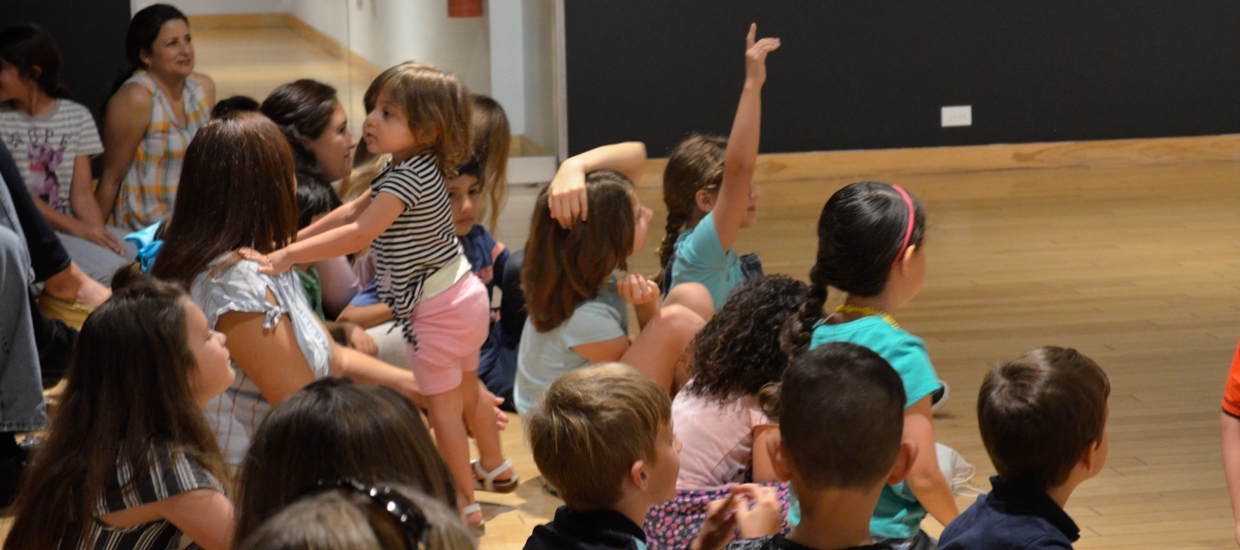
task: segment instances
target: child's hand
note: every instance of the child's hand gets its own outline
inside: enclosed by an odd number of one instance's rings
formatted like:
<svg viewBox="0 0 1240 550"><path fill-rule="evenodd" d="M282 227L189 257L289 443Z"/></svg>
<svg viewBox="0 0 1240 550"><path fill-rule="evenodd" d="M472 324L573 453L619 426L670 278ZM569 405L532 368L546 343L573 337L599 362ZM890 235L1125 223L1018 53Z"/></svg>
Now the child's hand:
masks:
<svg viewBox="0 0 1240 550"><path fill-rule="evenodd" d="M249 248L242 248L237 251L243 258L260 263L259 273L275 275L288 271L293 265L289 259L287 253L282 249L278 250L266 255Z"/></svg>
<svg viewBox="0 0 1240 550"><path fill-rule="evenodd" d="M734 538L733 532L736 526L737 520L735 508L740 499L736 498L739 492L737 487L733 487L725 498L713 501L708 504L705 518L698 536L691 543L690 550L720 550Z"/></svg>
<svg viewBox="0 0 1240 550"><path fill-rule="evenodd" d="M766 70L765 61L768 53L778 48L781 44L780 38L764 38L755 42L756 36L756 23L752 23L747 38L746 65L746 82L761 86L766 78Z"/></svg>
<svg viewBox="0 0 1240 550"><path fill-rule="evenodd" d="M635 306L643 305L658 299L660 294L659 289L656 283L645 279L641 274L629 274L619 281L617 285L618 294L629 303Z"/></svg>
<svg viewBox="0 0 1240 550"><path fill-rule="evenodd" d="M562 166L550 184L548 195L548 204L552 217L565 229L573 227L579 218L583 222L587 220L588 206L584 169L577 169L573 166ZM566 165L571 163L565 161Z"/></svg>
<svg viewBox="0 0 1240 550"><path fill-rule="evenodd" d="M373 357L378 355L378 346L376 342L361 326L354 323L344 322L346 337L349 347Z"/></svg>
<svg viewBox="0 0 1240 550"><path fill-rule="evenodd" d="M753 484L745 484L736 488L736 492L740 493L744 497L736 508L736 522L741 538L756 538L780 533L783 524L782 509L775 488Z"/></svg>

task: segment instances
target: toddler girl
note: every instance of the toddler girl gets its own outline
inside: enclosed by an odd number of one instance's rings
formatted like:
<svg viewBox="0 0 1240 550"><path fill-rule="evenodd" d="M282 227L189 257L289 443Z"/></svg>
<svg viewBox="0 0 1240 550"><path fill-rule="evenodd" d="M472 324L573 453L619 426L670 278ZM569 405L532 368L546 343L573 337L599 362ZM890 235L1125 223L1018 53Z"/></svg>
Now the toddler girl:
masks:
<svg viewBox="0 0 1240 550"><path fill-rule="evenodd" d="M906 482L884 487L871 521L871 530L876 539L888 539L897 550L934 548L936 543L919 528L927 511L945 526L959 514L951 487L938 466L931 408L932 394L941 387L923 340L902 329L892 315L920 291L926 272L926 257L922 247L925 230L924 207L902 187L874 182L853 183L836 192L824 206L818 224L818 245L816 262L810 273L810 297L785 327L783 338L785 349L794 356L826 342L849 342L870 348L890 363L902 378L908 399L905 411L904 438L916 441L919 451ZM829 316L822 318L829 285L847 293L846 301Z"/></svg>
<svg viewBox="0 0 1240 550"><path fill-rule="evenodd" d="M298 234L300 240L267 256L264 272L280 273L295 265L355 253L370 243L376 258L376 277L379 295L390 308L408 342L410 366L426 399L439 447L462 494L468 521L477 527L482 524L481 510L472 497L474 487L501 492L515 491L517 480L510 461L504 460L490 403L480 400L476 372L481 345L486 340L489 303L484 285L472 275L455 233L443 176L467 158L471 143L469 133L470 100L466 88L455 77L424 64L408 62L384 71L368 88L364 101L368 112L363 129L368 151L392 156L369 193L344 205ZM481 458L470 465L467 431L476 437Z"/></svg>
<svg viewBox="0 0 1240 550"><path fill-rule="evenodd" d="M223 335L209 328L205 315L178 286L138 276L85 319L62 398L46 439L35 454L14 506L14 522L4 546L8 548L59 548L179 549L182 534L206 550L224 550L230 547L234 508L222 491L226 470L214 436L203 415L203 405L230 386L234 377Z"/></svg>

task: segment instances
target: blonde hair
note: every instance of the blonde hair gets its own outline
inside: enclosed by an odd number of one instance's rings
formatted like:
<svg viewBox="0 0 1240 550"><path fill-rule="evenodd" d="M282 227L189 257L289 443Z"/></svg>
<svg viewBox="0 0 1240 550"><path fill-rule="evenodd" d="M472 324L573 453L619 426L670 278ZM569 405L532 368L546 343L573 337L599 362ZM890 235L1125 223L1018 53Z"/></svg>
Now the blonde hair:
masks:
<svg viewBox="0 0 1240 550"><path fill-rule="evenodd" d="M379 75L369 86L364 97L364 105L367 112L373 111L379 95L386 92L391 102L403 111L414 135L425 134L430 140L429 146L441 171L448 177L456 176L456 167L470 156L472 143L470 129L472 106L469 91L457 77L424 63L408 61L388 69Z"/></svg>
<svg viewBox="0 0 1240 550"><path fill-rule="evenodd" d="M419 550L408 546L405 528L393 521L394 517L368 496L349 489L335 489L302 498L269 519L237 546L237 550ZM459 515L440 502L410 487L396 485L389 488L413 503L427 519L427 550L475 550L475 540L462 523Z"/></svg>
<svg viewBox="0 0 1240 550"><path fill-rule="evenodd" d="M668 428L671 418L671 399L657 382L629 366L618 363L610 363L573 371L559 378L547 390L539 403L526 418L527 434L535 462L541 473L571 509L592 510L609 508L620 500L623 477L639 459L653 463L656 458L656 441L660 430Z"/></svg>

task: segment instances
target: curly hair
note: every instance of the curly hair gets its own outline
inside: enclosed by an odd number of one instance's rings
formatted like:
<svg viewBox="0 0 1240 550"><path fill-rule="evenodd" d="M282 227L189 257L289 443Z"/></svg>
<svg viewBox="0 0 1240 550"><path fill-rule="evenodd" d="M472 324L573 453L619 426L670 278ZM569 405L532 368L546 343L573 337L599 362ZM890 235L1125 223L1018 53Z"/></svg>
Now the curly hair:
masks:
<svg viewBox="0 0 1240 550"><path fill-rule="evenodd" d="M778 382L789 362L789 358L781 348L779 336L782 325L797 312L808 296L809 288L807 284L782 275L771 275L745 283L735 291L724 305L705 326L691 343L692 363L688 366L693 382L684 390L691 394L715 399L721 402L747 395L754 396L767 384Z"/></svg>

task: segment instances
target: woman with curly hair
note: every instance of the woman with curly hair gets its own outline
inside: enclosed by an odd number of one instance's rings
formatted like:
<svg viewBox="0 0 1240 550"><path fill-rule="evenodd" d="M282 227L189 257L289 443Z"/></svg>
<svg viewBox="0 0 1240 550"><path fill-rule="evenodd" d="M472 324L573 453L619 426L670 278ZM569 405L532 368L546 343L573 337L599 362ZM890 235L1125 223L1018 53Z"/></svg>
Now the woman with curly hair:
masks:
<svg viewBox="0 0 1240 550"><path fill-rule="evenodd" d="M790 360L780 347L779 334L784 321L796 313L808 294L808 285L779 274L744 282L698 334L689 348L693 358L688 370L692 379L673 401L672 414L675 434L683 444L676 499L650 509L644 528L651 548L686 548L699 532L709 502L726 496L732 483L779 483L771 464L769 442L778 435L777 425L763 413L758 397L763 388L779 381ZM791 498L786 483L777 486L785 517Z"/></svg>

